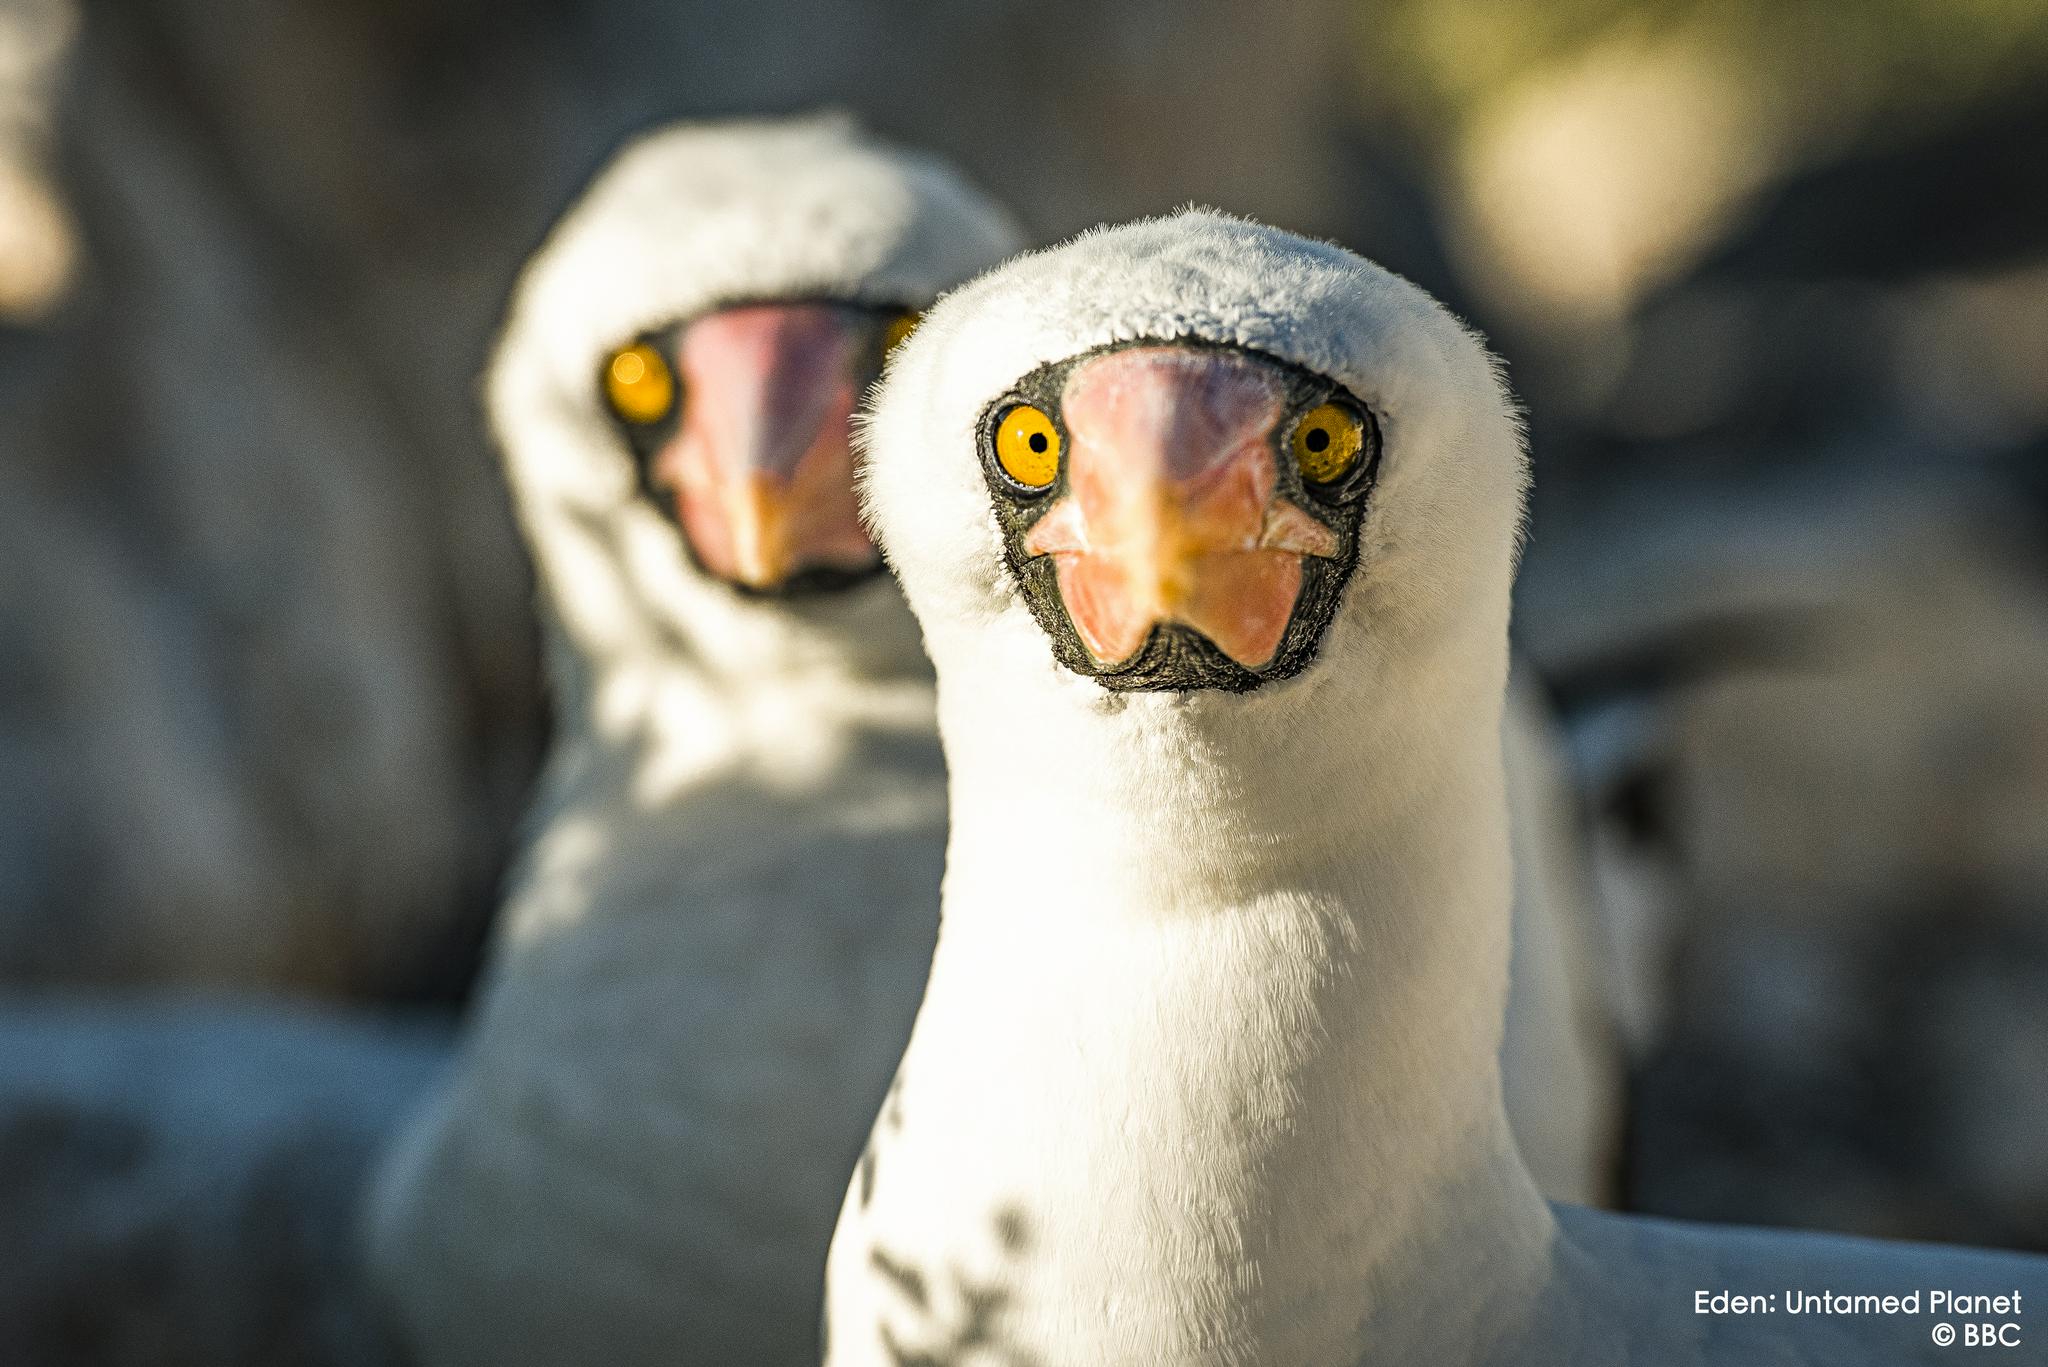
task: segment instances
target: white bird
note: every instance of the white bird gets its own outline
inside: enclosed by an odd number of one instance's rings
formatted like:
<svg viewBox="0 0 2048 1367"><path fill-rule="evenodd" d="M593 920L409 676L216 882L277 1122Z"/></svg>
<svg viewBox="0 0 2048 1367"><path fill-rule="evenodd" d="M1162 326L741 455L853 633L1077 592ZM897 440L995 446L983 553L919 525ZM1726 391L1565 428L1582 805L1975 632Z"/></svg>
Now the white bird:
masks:
<svg viewBox="0 0 2048 1367"><path fill-rule="evenodd" d="M944 810L929 674L912 620L855 521L846 418L904 313L1016 245L1002 213L929 163L878 149L840 122L686 127L630 149L566 219L525 277L490 380L492 414L542 579L561 729L466 1058L453 1087L394 1150L371 1201L371 1260L397 1318L429 1363L665 1359L684 1341L733 1361L785 1361L812 1351L819 1270L843 1184L910 1025L931 949ZM1517 1060L1537 1164L1562 1193L1593 1191L1606 1150L1559 978L1529 974L1517 999ZM1518 938L1537 964L1553 964L1564 898L1531 896Z"/></svg>
<svg viewBox="0 0 2048 1367"><path fill-rule="evenodd" d="M828 1266L828 1363L1233 1364L1943 1362L1933 1291L2048 1300L2048 1260L1654 1221L1546 1204L1510 1140L1498 1060L1508 964L1510 868L1501 735L1509 592L1526 477L1520 432L1501 376L1478 340L1418 289L1340 249L1214 214L1194 213L1108 230L1012 263L946 298L893 360L868 428L865 503L936 663L952 804L941 936L911 1042L847 1197ZM1791 1314L1792 1292L1918 1296L1919 1314ZM1699 1314L1696 1296L1729 1290L1774 1299L1754 1316Z"/></svg>
<svg viewBox="0 0 2048 1367"><path fill-rule="evenodd" d="M1003 211L934 161L875 144L842 119L684 126L649 137L624 152L567 216L522 278L489 379L489 407L539 574L558 729L464 1053L450 1084L387 1155L365 1215L370 1270L401 1331L426 1365L814 1362L823 1261L840 1196L907 1036L934 936L945 810L929 673L912 620L855 518L849 416L887 348L936 294L1012 251L1019 240Z"/></svg>

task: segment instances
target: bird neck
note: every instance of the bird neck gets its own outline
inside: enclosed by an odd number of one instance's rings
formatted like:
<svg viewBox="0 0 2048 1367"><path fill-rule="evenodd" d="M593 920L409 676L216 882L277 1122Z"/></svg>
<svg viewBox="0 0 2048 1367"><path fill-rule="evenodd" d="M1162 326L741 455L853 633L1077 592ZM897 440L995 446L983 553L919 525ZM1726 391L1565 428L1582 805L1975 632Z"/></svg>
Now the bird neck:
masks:
<svg viewBox="0 0 2048 1367"><path fill-rule="evenodd" d="M832 1259L834 1361L856 1363L872 1341L916 1354L944 1347L943 1274L962 1298L1001 1292L1004 1337L1047 1361L1344 1363L1369 1350L1412 1361L1500 1340L1538 1294L1553 1226L1508 1137L1496 1060L1506 991L1508 868L1499 740L1504 651L1438 659L1405 691L1327 666L1253 695L1107 695L1075 678L1019 681L994 650L981 659L941 660L940 719L954 795L940 945L912 1042L849 1199Z"/></svg>
<svg viewBox="0 0 2048 1367"><path fill-rule="evenodd" d="M555 728L497 929L497 972L505 972L518 947L584 925L671 907L678 917L731 898L723 889L745 869L767 870L789 852L857 830L936 842L943 827L943 785L930 676L917 668L921 654L893 672L863 668L858 656L821 650L745 676L732 659L712 664L694 651L680 649L590 654L555 621L545 629Z"/></svg>
<svg viewBox="0 0 2048 1367"><path fill-rule="evenodd" d="M770 785L806 783L843 753L848 738L866 730L930 732L932 679L915 620L886 575L838 592L788 598L751 597L711 578L689 561L679 529L640 491L628 453L589 397L572 395L551 375L537 339L514 332L503 345L491 376L491 406L516 507L535 565L556 714L555 781L603 791L626 786L640 809L669 806L701 785L749 768Z"/></svg>
<svg viewBox="0 0 2048 1367"><path fill-rule="evenodd" d="M789 793L828 791L868 748L930 741L934 728L932 680L913 636L905 640L891 617L909 617L885 580L849 592L863 599L838 604L851 620L874 623L861 648L845 647L846 621L815 631L803 620L767 624L766 630L715 644L699 633L639 639L635 648L595 654L557 629L550 630L548 671L557 707L550 779L554 788L621 802L658 816L688 802L706 787L742 781ZM900 646L893 659L874 659L873 642L894 635Z"/></svg>

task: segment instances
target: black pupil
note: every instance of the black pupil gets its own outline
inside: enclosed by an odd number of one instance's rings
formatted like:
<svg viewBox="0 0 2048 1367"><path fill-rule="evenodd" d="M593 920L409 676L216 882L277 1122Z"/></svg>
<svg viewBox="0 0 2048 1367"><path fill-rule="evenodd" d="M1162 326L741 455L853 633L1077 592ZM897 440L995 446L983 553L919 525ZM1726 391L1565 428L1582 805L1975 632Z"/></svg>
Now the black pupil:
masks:
<svg viewBox="0 0 2048 1367"><path fill-rule="evenodd" d="M1306 435L1304 443L1309 451L1319 453L1328 448L1331 440L1327 431L1320 426L1309 431Z"/></svg>
<svg viewBox="0 0 2048 1367"><path fill-rule="evenodd" d="M1045 453L1048 444L1046 436L1042 433L1032 433L1028 439L1028 444L1034 453Z"/></svg>

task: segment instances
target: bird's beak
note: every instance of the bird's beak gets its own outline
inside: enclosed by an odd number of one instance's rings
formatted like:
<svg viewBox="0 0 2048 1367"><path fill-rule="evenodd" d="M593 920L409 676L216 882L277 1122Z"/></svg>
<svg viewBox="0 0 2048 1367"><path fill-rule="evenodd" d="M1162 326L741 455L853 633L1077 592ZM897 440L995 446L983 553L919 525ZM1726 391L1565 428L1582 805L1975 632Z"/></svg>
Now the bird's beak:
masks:
<svg viewBox="0 0 2048 1367"><path fill-rule="evenodd" d="M657 459L654 477L675 492L678 520L698 561L710 572L745 588L775 591L809 571L862 572L876 567L879 556L858 520L850 426L866 360L873 348L872 329L860 311L823 304L737 306L704 316L682 330L677 359L683 382L683 411L676 437Z"/></svg>
<svg viewBox="0 0 2048 1367"><path fill-rule="evenodd" d="M1061 402L1068 437L1065 493L1025 536L1026 553L1053 557L1066 612L1085 646L1101 665L1130 660L1160 623L1191 627L1246 669L1265 667L1279 651L1301 591L1304 557L1338 555L1339 539L1330 528L1279 492L1276 429L1286 410L1286 388L1278 369L1252 356L1225 350L1151 346L1111 352L1086 362L1070 373Z"/></svg>

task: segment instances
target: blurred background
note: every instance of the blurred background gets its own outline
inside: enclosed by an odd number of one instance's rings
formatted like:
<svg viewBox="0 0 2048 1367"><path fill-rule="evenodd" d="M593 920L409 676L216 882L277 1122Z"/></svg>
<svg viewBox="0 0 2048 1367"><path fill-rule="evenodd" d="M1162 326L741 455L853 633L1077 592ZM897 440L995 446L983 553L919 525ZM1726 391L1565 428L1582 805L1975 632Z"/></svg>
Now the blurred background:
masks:
<svg viewBox="0 0 2048 1367"><path fill-rule="evenodd" d="M1043 238L1197 200L1338 240L1419 281L1488 334L1528 406L1538 483L1515 632L1560 716L1592 851L1604 986L1631 1065L1621 1203L1671 1214L2048 1249L2048 0L1301 0L1250 6L1233 0L585 0L0 0L0 978L7 1000L91 987L131 995L222 988L451 1011L463 1000L547 726L525 563L481 424L475 381L514 273L555 216L625 134L670 117L848 107L881 132L955 157Z"/></svg>

